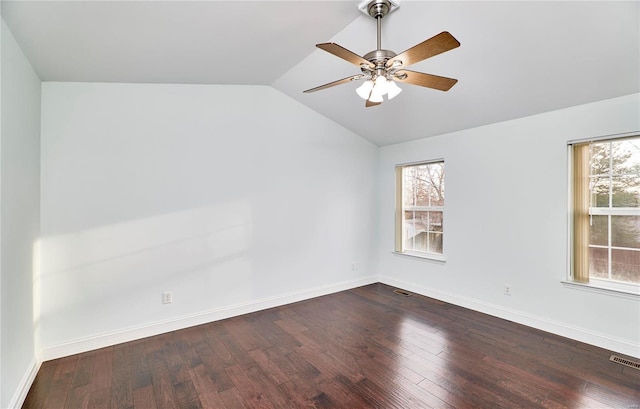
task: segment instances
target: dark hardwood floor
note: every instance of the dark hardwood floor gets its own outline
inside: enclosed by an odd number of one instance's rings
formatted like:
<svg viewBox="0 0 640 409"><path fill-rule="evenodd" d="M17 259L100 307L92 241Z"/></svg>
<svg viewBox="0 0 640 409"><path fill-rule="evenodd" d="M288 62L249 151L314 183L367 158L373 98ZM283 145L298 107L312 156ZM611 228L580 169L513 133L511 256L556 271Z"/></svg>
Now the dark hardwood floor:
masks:
<svg viewBox="0 0 640 409"><path fill-rule="evenodd" d="M394 293L390 286L375 284L335 294L43 363L23 408L365 408L640 408L640 371L611 362L609 351L417 295L406 297Z"/></svg>

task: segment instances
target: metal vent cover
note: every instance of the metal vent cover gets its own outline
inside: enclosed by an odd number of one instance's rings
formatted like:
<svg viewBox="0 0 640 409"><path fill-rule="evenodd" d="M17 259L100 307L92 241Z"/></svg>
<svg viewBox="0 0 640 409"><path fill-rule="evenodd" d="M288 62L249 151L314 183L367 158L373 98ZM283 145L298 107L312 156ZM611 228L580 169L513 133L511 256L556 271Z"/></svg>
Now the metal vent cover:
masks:
<svg viewBox="0 0 640 409"><path fill-rule="evenodd" d="M615 355L611 355L609 360L625 366L639 370L640 370L640 363L629 360Z"/></svg>
<svg viewBox="0 0 640 409"><path fill-rule="evenodd" d="M408 297L412 295L412 294L404 290L398 289L393 290L394 293Z"/></svg>

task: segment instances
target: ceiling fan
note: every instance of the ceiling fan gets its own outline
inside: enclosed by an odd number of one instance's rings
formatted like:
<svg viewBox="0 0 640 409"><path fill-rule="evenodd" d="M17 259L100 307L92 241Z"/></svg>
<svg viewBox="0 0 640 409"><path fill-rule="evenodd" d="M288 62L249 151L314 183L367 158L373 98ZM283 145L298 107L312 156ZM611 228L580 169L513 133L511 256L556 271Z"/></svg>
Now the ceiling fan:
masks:
<svg viewBox="0 0 640 409"><path fill-rule="evenodd" d="M314 92L353 81L365 79L364 83L356 90L359 96L366 100L365 107L380 105L383 101L383 95L387 95L387 99L392 99L402 91L395 82L406 83L446 91L456 84L456 79L407 70L404 68L410 65L458 47L460 43L449 33L445 31L414 46L399 54L381 48L381 21L383 17L398 8L398 4L392 0L372 0L361 4L359 8L377 21L377 49L366 54L362 57L335 43L320 43L317 47L349 62L359 67L363 73L354 75L313 88L304 91L304 93Z"/></svg>

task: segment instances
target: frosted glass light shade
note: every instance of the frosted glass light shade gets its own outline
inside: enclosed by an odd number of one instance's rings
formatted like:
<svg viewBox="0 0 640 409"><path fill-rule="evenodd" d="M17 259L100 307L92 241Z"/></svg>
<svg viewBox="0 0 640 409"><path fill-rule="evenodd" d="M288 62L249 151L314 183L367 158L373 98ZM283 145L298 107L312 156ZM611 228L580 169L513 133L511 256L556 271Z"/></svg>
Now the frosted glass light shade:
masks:
<svg viewBox="0 0 640 409"><path fill-rule="evenodd" d="M375 81L371 94L369 101L374 102L383 102L383 97L387 92L387 82L386 78L379 76Z"/></svg>
<svg viewBox="0 0 640 409"><path fill-rule="evenodd" d="M374 87L374 91L371 94L370 98L369 99L370 102L374 102L378 103L379 102L383 102L383 94L377 93Z"/></svg>
<svg viewBox="0 0 640 409"><path fill-rule="evenodd" d="M356 89L356 93L363 99L367 100L368 99L372 89L374 85L373 81L369 80L366 80L361 86Z"/></svg>
<svg viewBox="0 0 640 409"><path fill-rule="evenodd" d="M381 76L380 76L376 78L374 86L374 93L379 93L380 95L384 95L387 93L388 89L388 81L385 77Z"/></svg>
<svg viewBox="0 0 640 409"><path fill-rule="evenodd" d="M389 100L393 98L402 92L402 89L396 85L394 81L388 79L383 76L379 76L374 80L376 81L368 80L356 89L356 93L363 99L378 103L383 101L383 97L386 93Z"/></svg>
<svg viewBox="0 0 640 409"><path fill-rule="evenodd" d="M394 82L396 81L389 80L387 84L387 96L389 100L394 98L396 96L402 92L402 89Z"/></svg>

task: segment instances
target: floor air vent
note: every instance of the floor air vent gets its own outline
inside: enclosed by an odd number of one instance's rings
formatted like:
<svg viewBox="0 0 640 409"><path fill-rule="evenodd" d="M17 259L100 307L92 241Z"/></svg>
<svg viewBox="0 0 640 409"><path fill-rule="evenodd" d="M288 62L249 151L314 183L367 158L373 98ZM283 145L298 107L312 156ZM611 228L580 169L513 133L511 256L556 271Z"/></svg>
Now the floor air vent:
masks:
<svg viewBox="0 0 640 409"><path fill-rule="evenodd" d="M639 370L640 370L640 363L629 360L613 355L611 355L610 360L611 361Z"/></svg>
<svg viewBox="0 0 640 409"><path fill-rule="evenodd" d="M406 291L400 289L397 289L393 290L394 293L408 297L412 295L412 294Z"/></svg>

